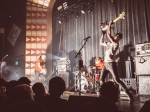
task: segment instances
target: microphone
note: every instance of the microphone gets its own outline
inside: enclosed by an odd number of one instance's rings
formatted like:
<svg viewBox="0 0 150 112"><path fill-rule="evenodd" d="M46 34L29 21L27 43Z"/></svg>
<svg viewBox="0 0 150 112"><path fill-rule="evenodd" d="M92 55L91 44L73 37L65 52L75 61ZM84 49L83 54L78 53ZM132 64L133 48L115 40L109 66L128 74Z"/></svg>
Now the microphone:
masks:
<svg viewBox="0 0 150 112"><path fill-rule="evenodd" d="M84 40L88 40L86 39L92 38L90 36L89 37L82 39Z"/></svg>
<svg viewBox="0 0 150 112"><path fill-rule="evenodd" d="M5 58L9 55L8 54L3 57L4 58Z"/></svg>

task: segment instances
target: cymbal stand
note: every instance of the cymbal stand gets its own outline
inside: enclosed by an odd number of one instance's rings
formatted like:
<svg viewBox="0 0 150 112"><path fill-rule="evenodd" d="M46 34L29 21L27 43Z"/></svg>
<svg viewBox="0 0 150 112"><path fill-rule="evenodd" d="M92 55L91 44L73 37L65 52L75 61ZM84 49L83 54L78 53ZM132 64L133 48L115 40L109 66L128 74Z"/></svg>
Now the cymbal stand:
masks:
<svg viewBox="0 0 150 112"><path fill-rule="evenodd" d="M93 76L94 80L93 87L93 91L90 93L96 93L95 89L96 90L95 88L96 84L95 76L96 72L96 68L95 67Z"/></svg>

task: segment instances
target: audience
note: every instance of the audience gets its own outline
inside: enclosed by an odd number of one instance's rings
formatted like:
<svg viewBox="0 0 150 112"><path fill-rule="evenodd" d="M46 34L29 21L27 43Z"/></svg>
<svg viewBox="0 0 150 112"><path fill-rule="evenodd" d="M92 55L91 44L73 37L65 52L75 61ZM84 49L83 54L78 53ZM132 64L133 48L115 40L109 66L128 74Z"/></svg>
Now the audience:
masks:
<svg viewBox="0 0 150 112"><path fill-rule="evenodd" d="M118 102L119 98L119 87L117 83L116 85L116 83L112 81L108 81L108 82L102 84L101 88L100 89L100 96L108 99L116 106L117 110L117 112L121 112L123 111L119 110L116 104Z"/></svg>
<svg viewBox="0 0 150 112"><path fill-rule="evenodd" d="M0 79L0 111L3 112L61 112L59 111L66 112L73 112L72 107L72 106L69 101L66 100L61 98L61 96L66 89L66 85L64 80L60 77L54 77L50 80L49 81L49 88L48 93L46 93L45 88L43 84L39 82L35 83L31 88L30 85L31 81L26 77L21 77L18 81L14 80L12 80L8 82L1 78ZM96 98L94 98L91 102L85 103L86 107L83 107L83 112L124 112L119 110L116 104L118 102L119 98L119 90L118 86L115 82L109 81L107 82L102 84L101 88L100 89L100 96ZM150 104L150 100L146 101L142 108L141 108L139 112L149 112L150 110L149 106Z"/></svg>
<svg viewBox="0 0 150 112"><path fill-rule="evenodd" d="M119 90L118 86L115 82L109 81L107 82L102 84L101 88L100 89L100 95L103 97L105 97L109 99L113 102L115 103L118 102L119 98Z"/></svg>
<svg viewBox="0 0 150 112"><path fill-rule="evenodd" d="M19 84L26 84L30 86L31 81L26 77L21 77L18 81Z"/></svg>
<svg viewBox="0 0 150 112"><path fill-rule="evenodd" d="M150 112L150 100L148 101L146 101L143 106L140 110L139 112Z"/></svg>
<svg viewBox="0 0 150 112"><path fill-rule="evenodd" d="M9 94L11 90L15 87L19 85L18 82L19 81L13 80L11 81L9 81L6 86L6 93L8 100L9 98Z"/></svg>
<svg viewBox="0 0 150 112"><path fill-rule="evenodd" d="M18 102L8 105L3 112L47 112L45 108L41 105L35 102L31 101L21 101L23 102Z"/></svg>
<svg viewBox="0 0 150 112"><path fill-rule="evenodd" d="M40 82L35 83L32 87L32 89L35 95L34 96L34 101L39 102L41 101L41 98L48 95L45 90L44 85Z"/></svg>
<svg viewBox="0 0 150 112"><path fill-rule="evenodd" d="M25 84L20 84L22 85L19 85L15 87L10 91L9 96L9 103L11 103L23 101L34 101L34 95L32 90L29 86Z"/></svg>
<svg viewBox="0 0 150 112"><path fill-rule="evenodd" d="M113 103L108 99L103 97L98 97L100 98L97 98L90 102L88 104L85 108L83 112L118 112L118 110L115 104Z"/></svg>
<svg viewBox="0 0 150 112"><path fill-rule="evenodd" d="M1 86L6 87L7 83L7 81L2 78L0 78L0 87L3 87Z"/></svg>
<svg viewBox="0 0 150 112"><path fill-rule="evenodd" d="M66 88L65 88L66 86L65 81L60 77L56 77L52 78L49 82L49 94L51 94L44 97L43 98L41 104L44 105L44 106L47 110L49 112L72 112L71 106L69 102L67 100L63 99L60 98L63 93L64 92Z"/></svg>
<svg viewBox="0 0 150 112"><path fill-rule="evenodd" d="M7 97L5 93L6 89L7 81L6 81L2 78L0 78L0 106L6 103L7 101Z"/></svg>

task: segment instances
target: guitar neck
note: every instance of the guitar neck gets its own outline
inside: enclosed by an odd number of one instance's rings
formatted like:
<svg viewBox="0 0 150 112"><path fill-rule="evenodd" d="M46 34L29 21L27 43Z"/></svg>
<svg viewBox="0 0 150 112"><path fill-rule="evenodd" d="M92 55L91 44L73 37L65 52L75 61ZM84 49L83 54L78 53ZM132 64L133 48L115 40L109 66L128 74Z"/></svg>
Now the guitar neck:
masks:
<svg viewBox="0 0 150 112"><path fill-rule="evenodd" d="M117 18L113 20L113 24L114 23L120 19L122 18Z"/></svg>

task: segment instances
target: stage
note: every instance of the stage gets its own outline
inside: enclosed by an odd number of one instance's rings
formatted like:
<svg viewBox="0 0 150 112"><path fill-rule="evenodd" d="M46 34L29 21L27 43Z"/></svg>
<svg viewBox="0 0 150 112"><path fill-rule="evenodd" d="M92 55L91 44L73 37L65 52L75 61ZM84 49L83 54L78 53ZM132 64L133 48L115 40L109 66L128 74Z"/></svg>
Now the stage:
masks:
<svg viewBox="0 0 150 112"><path fill-rule="evenodd" d="M140 109L143 105L145 101L150 100L150 95L134 95L134 99L135 99L134 103L132 104L129 103L129 100L127 96L124 92L121 92L119 96L120 96L120 98L118 102L117 103L119 110L123 111L124 112L139 112ZM80 104L81 105L82 103L81 102L83 102L85 103L87 101L92 100L90 99L100 96L96 94L85 93L81 93L80 97L79 94L79 92L71 92L65 91L63 95L62 96L63 99L65 99L69 100L69 97L72 96L74 97L75 95L75 99L76 101L78 100L77 96L78 96L82 99L78 99L80 100L78 103L80 102ZM78 104L76 104L76 106L80 105ZM81 98L82 97L84 98ZM84 100L86 101L83 101Z"/></svg>

